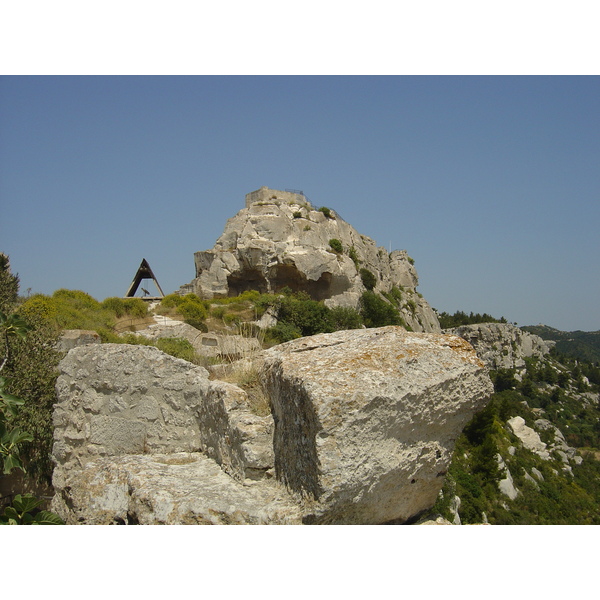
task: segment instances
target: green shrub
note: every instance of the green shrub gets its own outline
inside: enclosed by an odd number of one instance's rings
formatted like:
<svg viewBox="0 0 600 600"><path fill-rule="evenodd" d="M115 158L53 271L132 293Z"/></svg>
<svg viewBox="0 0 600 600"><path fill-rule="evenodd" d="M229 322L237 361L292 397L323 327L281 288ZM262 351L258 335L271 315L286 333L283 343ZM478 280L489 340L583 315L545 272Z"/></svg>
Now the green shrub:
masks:
<svg viewBox="0 0 600 600"><path fill-rule="evenodd" d="M28 433L33 438L23 443L20 447L20 454L27 473L39 482L50 483L53 467L50 458L53 441L53 429L52 420L53 406L56 402L55 382L58 374L57 366L63 354L54 349L60 332L56 322L56 300L42 295L31 298L20 307L18 314L26 323L29 329L25 337L12 336L4 341L9 348L7 361L2 371L6 384L3 391L26 401L11 420L11 427Z"/></svg>
<svg viewBox="0 0 600 600"><path fill-rule="evenodd" d="M300 329L291 323L280 322L266 331L266 341L272 341L276 343L281 343L302 337L302 333Z"/></svg>
<svg viewBox="0 0 600 600"><path fill-rule="evenodd" d="M357 269L358 269L361 262L358 257L356 250L354 246L351 246L348 250L348 255L354 263Z"/></svg>
<svg viewBox="0 0 600 600"><path fill-rule="evenodd" d="M110 328L114 325L115 315L114 311L105 307L100 303L84 292L67 290L56 291L51 297L40 294L37 294L27 299L21 306L19 312L25 316L30 316L35 319L40 318L51 323L59 329L76 329L97 330L101 328Z"/></svg>
<svg viewBox="0 0 600 600"><path fill-rule="evenodd" d="M126 315L133 317L142 318L148 315L147 305L141 298L130 298L108 297L101 304L101 308L108 310L113 312L118 319Z"/></svg>
<svg viewBox="0 0 600 600"><path fill-rule="evenodd" d="M332 249L336 252L340 254L343 253L343 246L340 240L334 238L329 240L329 244Z"/></svg>
<svg viewBox="0 0 600 600"><path fill-rule="evenodd" d="M158 338L154 345L159 349L167 354L196 364L199 360L199 357L191 343L188 340L180 338Z"/></svg>
<svg viewBox="0 0 600 600"><path fill-rule="evenodd" d="M179 306L183 302L183 298L181 295L173 293L165 296L161 300L161 306L168 308L175 308Z"/></svg>
<svg viewBox="0 0 600 600"><path fill-rule="evenodd" d="M0 251L0 311L8 313L17 302L18 298L19 284L19 277L11 272L9 257Z"/></svg>
<svg viewBox="0 0 600 600"><path fill-rule="evenodd" d="M129 298L124 300L124 305L126 314L132 317L137 318L142 318L148 316L148 306L146 302L139 298Z"/></svg>
<svg viewBox="0 0 600 600"><path fill-rule="evenodd" d="M53 298L64 301L78 309L82 309L99 310L101 307L100 303L87 293L79 290L75 290L59 289L53 293Z"/></svg>
<svg viewBox="0 0 600 600"><path fill-rule="evenodd" d="M122 298L116 297L109 297L104 300L101 304L102 308L109 310L115 313L116 317L120 318L126 314L125 302Z"/></svg>
<svg viewBox="0 0 600 600"><path fill-rule="evenodd" d="M302 218L302 213L299 211L295 211L293 214L293 216L295 219L300 218Z"/></svg>
<svg viewBox="0 0 600 600"><path fill-rule="evenodd" d="M336 331L341 330L360 329L363 323L359 312L352 308L346 307L333 307L330 311L331 320Z"/></svg>
<svg viewBox="0 0 600 600"><path fill-rule="evenodd" d="M300 331L302 336L308 336L320 333L334 331L334 327L331 317L331 312L323 303L312 300L305 292L299 292L283 298L279 307L278 316L278 321L293 325Z"/></svg>
<svg viewBox="0 0 600 600"><path fill-rule="evenodd" d="M178 312L184 317L185 322L197 328L201 329L205 328L204 322L207 316L207 310L202 302L197 302L191 299L186 298L177 308Z"/></svg>
<svg viewBox="0 0 600 600"><path fill-rule="evenodd" d="M366 327L380 327L390 325L401 325L402 321L399 312L389 303L372 291L365 291L361 297L361 316Z"/></svg>
<svg viewBox="0 0 600 600"><path fill-rule="evenodd" d="M318 211L322 212L328 219L333 219L334 217L329 208L323 206L318 209Z"/></svg>
<svg viewBox="0 0 600 600"><path fill-rule="evenodd" d="M376 276L369 270L365 268L361 268L359 272L362 282L364 286L368 291L373 290L377 282Z"/></svg>

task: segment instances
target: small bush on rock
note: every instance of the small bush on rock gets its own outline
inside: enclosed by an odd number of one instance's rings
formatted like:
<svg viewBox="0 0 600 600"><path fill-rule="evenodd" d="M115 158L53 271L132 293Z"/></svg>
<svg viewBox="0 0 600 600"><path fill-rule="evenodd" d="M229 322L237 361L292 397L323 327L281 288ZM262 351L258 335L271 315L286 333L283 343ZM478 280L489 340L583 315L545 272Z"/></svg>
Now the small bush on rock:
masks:
<svg viewBox="0 0 600 600"><path fill-rule="evenodd" d="M340 254L343 253L343 246L340 240L334 238L329 240L329 244L332 249L336 252Z"/></svg>
<svg viewBox="0 0 600 600"><path fill-rule="evenodd" d="M359 272L362 282L364 286L368 291L373 290L377 282L376 276L369 270L365 268L361 268Z"/></svg>

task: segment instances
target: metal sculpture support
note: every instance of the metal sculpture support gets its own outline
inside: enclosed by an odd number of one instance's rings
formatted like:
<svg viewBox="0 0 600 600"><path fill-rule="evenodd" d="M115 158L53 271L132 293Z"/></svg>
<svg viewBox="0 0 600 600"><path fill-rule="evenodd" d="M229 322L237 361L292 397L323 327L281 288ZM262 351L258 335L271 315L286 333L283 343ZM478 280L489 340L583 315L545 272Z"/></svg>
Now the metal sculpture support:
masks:
<svg viewBox="0 0 600 600"><path fill-rule="evenodd" d="M160 293L161 297L164 297L164 293L161 288L148 262L144 258L141 263L127 292L125 297L134 297L142 280L147 279L152 279L156 285ZM142 287L142 289L145 293L145 297L150 293Z"/></svg>

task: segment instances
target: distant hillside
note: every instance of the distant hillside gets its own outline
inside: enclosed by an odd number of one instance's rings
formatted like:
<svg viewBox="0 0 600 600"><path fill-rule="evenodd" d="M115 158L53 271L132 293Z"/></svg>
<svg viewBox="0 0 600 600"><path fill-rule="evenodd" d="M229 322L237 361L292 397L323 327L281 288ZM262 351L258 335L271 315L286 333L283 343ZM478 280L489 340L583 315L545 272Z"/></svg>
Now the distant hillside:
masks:
<svg viewBox="0 0 600 600"><path fill-rule="evenodd" d="M558 330L542 324L535 326L527 326L520 328L536 335L546 340L554 340L556 343L555 349L560 353L581 360L596 362L600 362L600 331L590 332L579 331L567 332Z"/></svg>

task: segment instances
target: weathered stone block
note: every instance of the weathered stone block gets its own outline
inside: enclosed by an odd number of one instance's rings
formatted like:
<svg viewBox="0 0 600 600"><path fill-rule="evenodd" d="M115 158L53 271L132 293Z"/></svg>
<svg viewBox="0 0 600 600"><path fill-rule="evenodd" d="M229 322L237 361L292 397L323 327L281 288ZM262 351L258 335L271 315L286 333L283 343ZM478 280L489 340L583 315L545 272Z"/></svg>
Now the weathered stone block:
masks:
<svg viewBox="0 0 600 600"><path fill-rule="evenodd" d="M326 523L380 523L393 520L405 521L434 504L449 465L456 437L477 410L483 407L493 390L487 371L470 346L457 336L409 333L397 326L378 329L347 331L311 336L276 346L266 352L262 375L273 405L275 466L277 477L302 500L305 522Z"/></svg>

